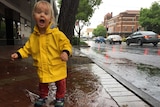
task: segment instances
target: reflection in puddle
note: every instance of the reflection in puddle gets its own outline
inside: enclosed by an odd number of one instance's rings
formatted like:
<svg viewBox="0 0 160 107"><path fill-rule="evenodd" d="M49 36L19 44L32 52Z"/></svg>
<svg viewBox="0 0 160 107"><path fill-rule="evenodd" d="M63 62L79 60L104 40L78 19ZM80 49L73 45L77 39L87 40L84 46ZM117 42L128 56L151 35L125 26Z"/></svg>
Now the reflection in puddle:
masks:
<svg viewBox="0 0 160 107"><path fill-rule="evenodd" d="M112 46L112 52L115 52L116 50L114 46Z"/></svg>
<svg viewBox="0 0 160 107"><path fill-rule="evenodd" d="M148 55L148 48L145 48L144 51L144 55Z"/></svg>
<svg viewBox="0 0 160 107"><path fill-rule="evenodd" d="M160 57L160 48L157 52L157 56L158 54Z"/></svg>

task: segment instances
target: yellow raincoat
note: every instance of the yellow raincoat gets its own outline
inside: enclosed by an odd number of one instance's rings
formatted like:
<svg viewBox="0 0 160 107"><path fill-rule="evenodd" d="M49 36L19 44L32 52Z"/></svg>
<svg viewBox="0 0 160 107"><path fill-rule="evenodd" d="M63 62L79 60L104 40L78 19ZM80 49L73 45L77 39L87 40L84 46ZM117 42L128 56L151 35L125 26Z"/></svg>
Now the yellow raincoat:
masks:
<svg viewBox="0 0 160 107"><path fill-rule="evenodd" d="M33 65L37 67L37 72L41 83L45 83L54 82L63 79L67 77L67 69L66 62L61 60L60 55L61 54L63 50L67 50L71 56L72 51L72 47L68 38L57 28L53 28L53 27L51 24L47 29L45 34L40 34L38 29L35 25L33 33L30 35L29 39L23 47L18 50L22 58L25 58L31 55L34 61Z"/></svg>

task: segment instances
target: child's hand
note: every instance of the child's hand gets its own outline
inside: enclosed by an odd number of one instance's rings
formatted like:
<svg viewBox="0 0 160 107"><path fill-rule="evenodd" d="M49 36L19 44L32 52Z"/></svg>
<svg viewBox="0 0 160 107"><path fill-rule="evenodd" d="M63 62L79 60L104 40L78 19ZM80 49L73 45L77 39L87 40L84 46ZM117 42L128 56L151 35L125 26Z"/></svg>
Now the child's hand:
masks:
<svg viewBox="0 0 160 107"><path fill-rule="evenodd" d="M18 58L18 54L17 53L13 53L12 55L11 53L11 59L13 60Z"/></svg>
<svg viewBox="0 0 160 107"><path fill-rule="evenodd" d="M68 54L66 52L62 52L60 56L62 61L68 61Z"/></svg>

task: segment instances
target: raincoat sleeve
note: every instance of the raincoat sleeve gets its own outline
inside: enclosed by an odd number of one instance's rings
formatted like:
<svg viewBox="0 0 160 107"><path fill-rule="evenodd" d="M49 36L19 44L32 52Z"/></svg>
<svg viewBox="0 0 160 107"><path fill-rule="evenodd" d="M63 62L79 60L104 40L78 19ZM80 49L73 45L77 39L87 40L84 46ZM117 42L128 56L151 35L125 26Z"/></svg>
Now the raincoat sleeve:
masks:
<svg viewBox="0 0 160 107"><path fill-rule="evenodd" d="M59 36L60 38L59 38L59 43L60 45L59 46L60 46L60 49L62 52L67 52L68 55L71 56L72 55L72 46L69 39L66 36L63 32L60 32ZM67 51L68 51L68 52Z"/></svg>
<svg viewBox="0 0 160 107"><path fill-rule="evenodd" d="M31 54L30 47L31 47L30 44L29 40L28 40L23 47L18 50L18 51L20 54L22 58L26 58Z"/></svg>

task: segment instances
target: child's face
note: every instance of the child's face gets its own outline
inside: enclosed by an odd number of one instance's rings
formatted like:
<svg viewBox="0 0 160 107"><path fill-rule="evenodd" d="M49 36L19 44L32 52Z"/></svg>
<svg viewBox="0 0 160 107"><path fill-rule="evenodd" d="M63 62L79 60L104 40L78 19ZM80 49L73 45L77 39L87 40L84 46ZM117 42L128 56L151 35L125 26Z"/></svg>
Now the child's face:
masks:
<svg viewBox="0 0 160 107"><path fill-rule="evenodd" d="M46 30L46 29L50 23L51 21L51 11L47 5L42 3L40 3L35 10L34 15L35 20L37 25L40 31L41 30Z"/></svg>

